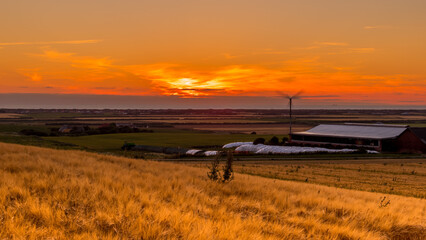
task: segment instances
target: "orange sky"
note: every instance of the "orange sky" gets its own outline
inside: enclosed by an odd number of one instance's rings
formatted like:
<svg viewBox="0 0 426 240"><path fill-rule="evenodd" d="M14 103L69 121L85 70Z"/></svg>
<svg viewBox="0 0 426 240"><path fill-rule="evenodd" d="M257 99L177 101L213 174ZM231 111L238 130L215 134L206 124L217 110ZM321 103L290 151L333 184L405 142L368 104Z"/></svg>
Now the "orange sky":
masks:
<svg viewBox="0 0 426 240"><path fill-rule="evenodd" d="M45 0L41 1L24 1L4 0L0 5L0 93L108 94L115 95L171 95L183 98L229 96L278 96L279 92L292 94L302 90L306 100L316 101L323 99L338 102L363 102L392 105L426 105L426 13L426 1L374 0L367 1L315 0L296 1L282 0L198 0L114 1L110 0L72 1Z"/></svg>

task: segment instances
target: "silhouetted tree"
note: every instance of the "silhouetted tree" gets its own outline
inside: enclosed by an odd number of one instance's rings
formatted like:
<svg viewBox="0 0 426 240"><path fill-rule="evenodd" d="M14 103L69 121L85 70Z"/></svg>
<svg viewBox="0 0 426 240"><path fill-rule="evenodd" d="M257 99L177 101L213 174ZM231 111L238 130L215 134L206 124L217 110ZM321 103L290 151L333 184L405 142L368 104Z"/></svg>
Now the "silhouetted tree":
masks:
<svg viewBox="0 0 426 240"><path fill-rule="evenodd" d="M275 136L273 137L268 141L268 145L279 145L279 139Z"/></svg>
<svg viewBox="0 0 426 240"><path fill-rule="evenodd" d="M253 142L254 145L260 144L264 144L265 143L265 139L263 138L256 138Z"/></svg>

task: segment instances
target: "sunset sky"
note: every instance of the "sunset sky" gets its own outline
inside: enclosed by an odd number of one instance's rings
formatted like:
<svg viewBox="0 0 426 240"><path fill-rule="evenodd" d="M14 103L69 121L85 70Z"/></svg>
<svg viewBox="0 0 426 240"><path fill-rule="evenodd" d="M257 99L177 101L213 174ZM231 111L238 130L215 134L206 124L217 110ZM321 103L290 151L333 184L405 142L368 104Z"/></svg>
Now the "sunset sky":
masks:
<svg viewBox="0 0 426 240"><path fill-rule="evenodd" d="M192 106L209 107L209 101L213 108L216 100L221 103L244 100L248 104L263 99L256 107L268 108L268 99L282 99L277 96L303 91L300 103L307 107L319 104L324 107L338 106L401 106L426 107L426 0L359 0L355 1L327 0L161 0L150 1L122 0L77 0L69 1L47 0L1 0L0 8L0 94L33 93L26 96L56 96L65 94L88 95L135 95L148 97L156 108L155 99L173 103L190 101ZM0 107L8 107L4 100Z"/></svg>

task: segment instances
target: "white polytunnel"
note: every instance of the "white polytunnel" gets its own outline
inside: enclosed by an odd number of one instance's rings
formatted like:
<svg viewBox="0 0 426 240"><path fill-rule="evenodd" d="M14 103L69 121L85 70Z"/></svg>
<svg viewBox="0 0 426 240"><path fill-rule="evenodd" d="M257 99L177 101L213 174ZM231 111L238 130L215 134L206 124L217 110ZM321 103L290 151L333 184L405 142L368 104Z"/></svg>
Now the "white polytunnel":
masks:
<svg viewBox="0 0 426 240"><path fill-rule="evenodd" d="M207 151L203 153L205 154L203 155L208 156L216 156L218 153L218 151Z"/></svg>
<svg viewBox="0 0 426 240"><path fill-rule="evenodd" d="M201 150L193 149L191 149L187 151L186 154L189 155L194 155L199 154L204 151Z"/></svg>
<svg viewBox="0 0 426 240"><path fill-rule="evenodd" d="M243 142L238 142L234 143L230 143L223 146L237 146L235 150L237 152L247 152L257 154L288 154L311 153L347 153L356 152L358 149L332 149L317 147L311 147L289 146L275 146L260 144L255 145L250 142L244 144L240 144ZM376 151L368 150L367 153L374 154L379 153Z"/></svg>
<svg viewBox="0 0 426 240"><path fill-rule="evenodd" d="M245 145L252 144L252 142L232 142L234 143L230 143L223 146L223 148L233 148L238 147L242 145Z"/></svg>

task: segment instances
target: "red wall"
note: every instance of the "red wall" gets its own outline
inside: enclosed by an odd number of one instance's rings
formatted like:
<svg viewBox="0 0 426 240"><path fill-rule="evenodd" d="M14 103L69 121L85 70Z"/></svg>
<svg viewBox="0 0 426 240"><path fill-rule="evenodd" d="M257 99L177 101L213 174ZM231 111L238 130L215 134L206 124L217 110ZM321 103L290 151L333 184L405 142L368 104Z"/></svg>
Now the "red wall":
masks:
<svg viewBox="0 0 426 240"><path fill-rule="evenodd" d="M399 136L396 142L397 151L403 153L426 153L426 144L421 141L414 133L409 130L408 130Z"/></svg>

